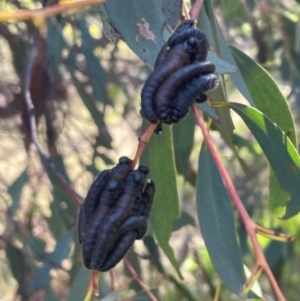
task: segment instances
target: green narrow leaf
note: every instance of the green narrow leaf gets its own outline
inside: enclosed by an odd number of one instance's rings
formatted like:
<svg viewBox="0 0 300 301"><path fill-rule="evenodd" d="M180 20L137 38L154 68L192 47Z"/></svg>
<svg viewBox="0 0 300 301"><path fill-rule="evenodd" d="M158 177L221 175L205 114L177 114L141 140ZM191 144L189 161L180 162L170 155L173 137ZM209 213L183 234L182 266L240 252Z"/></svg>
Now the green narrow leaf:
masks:
<svg viewBox="0 0 300 301"><path fill-rule="evenodd" d="M225 58L221 56L224 54L220 51L228 46L224 38L221 41L216 27L217 23L214 15L213 10L209 8L211 4L210 0L206 0L203 5L200 12L198 19L200 26L203 30L207 36L210 44L219 57L229 63L229 64L233 62L233 66L235 66L234 61L230 62ZM232 149L235 154L233 140L233 133L234 127L228 108L224 107L215 108L216 113L219 117L223 125L215 124L216 127L222 136L228 146ZM224 81L222 76L221 81L219 87L208 94L211 99L216 102L227 102L227 98L225 86ZM209 13L211 14L209 17Z"/></svg>
<svg viewBox="0 0 300 301"><path fill-rule="evenodd" d="M51 182L52 186L52 193L53 199L50 206L51 212L51 216L47 220L52 232L56 239L58 239L68 230L74 225L77 219L77 205L58 180L53 170L48 167L48 165L44 164L44 168ZM57 171L61 174L68 180L66 172L63 161L61 157L56 157L53 163Z"/></svg>
<svg viewBox="0 0 300 301"><path fill-rule="evenodd" d="M68 301L80 300L80 301L84 300L84 298L86 294L89 282L91 275L91 271L86 269L85 267L82 267L75 279L72 286L68 297Z"/></svg>
<svg viewBox="0 0 300 301"><path fill-rule="evenodd" d="M177 124L172 127L173 137L174 148L176 163L176 168L178 173L184 176L187 181L191 170L191 165L190 167L189 159L194 143L195 122L192 114L188 114L187 118L186 118Z"/></svg>
<svg viewBox="0 0 300 301"><path fill-rule="evenodd" d="M134 296L132 300L135 301L151 301L150 297L149 297L145 291L141 291L139 292ZM158 301L162 300L161 299L160 297L159 299L159 295L157 289L151 289L150 291L152 292Z"/></svg>
<svg viewBox="0 0 300 301"><path fill-rule="evenodd" d="M219 276L228 288L237 295L241 295L246 278L244 272L242 260L239 247L237 240L234 222L234 217L230 199L220 174L206 146L202 145L201 151L199 155L199 159L197 183L197 205L198 217L201 230L205 243L213 264Z"/></svg>
<svg viewBox="0 0 300 301"><path fill-rule="evenodd" d="M9 193L13 201L12 205L9 208L10 211L12 215L14 215L18 209L20 204L22 190L27 181L27 170L25 169L17 178L11 185L8 189L8 193Z"/></svg>
<svg viewBox="0 0 300 301"><path fill-rule="evenodd" d="M269 207L271 210L275 210L276 208L285 206L285 205L288 201L290 197L290 196L281 186L272 168L269 165L269 194L268 203Z"/></svg>
<svg viewBox="0 0 300 301"><path fill-rule="evenodd" d="M168 275L169 280L173 283L179 292L184 296L186 300L191 301L195 301L199 300L199 296L197 296L192 292L188 286L183 284L182 281L178 281L173 275Z"/></svg>
<svg viewBox="0 0 300 301"><path fill-rule="evenodd" d="M263 113L281 128L289 138L295 147L297 144L296 131L295 126L291 112L286 100L273 79L268 73L268 72L261 67L254 61L244 53L235 47L231 46L230 48L240 72L243 77L251 95L257 109Z"/></svg>
<svg viewBox="0 0 300 301"><path fill-rule="evenodd" d="M187 225L191 225L195 227L196 227L195 221L193 217L191 215L184 211L182 211L180 218L174 221L173 224L173 231L176 231Z"/></svg>
<svg viewBox="0 0 300 301"><path fill-rule="evenodd" d="M65 20L61 18L57 18L55 23L53 20L47 19L47 34L46 38L47 48L47 53L46 51L48 61L52 63L48 66L53 70L55 75L59 78L61 77L61 71L59 70L62 62L61 61L62 53L63 51L66 47L66 43L64 40L64 38L59 29L61 27L62 29L65 24ZM59 23L59 27L57 26ZM52 46L55 45L55 47Z"/></svg>
<svg viewBox="0 0 300 301"><path fill-rule="evenodd" d="M61 266L61 262L65 259L66 259L70 252L71 245L73 241L73 237L71 233L67 232L58 239L55 247L54 251L46 256L46 260L47 260L52 263L52 265L58 268L62 267Z"/></svg>
<svg viewBox="0 0 300 301"><path fill-rule="evenodd" d="M261 67L244 53L234 47L231 47L231 51L236 62L248 88L254 102L258 110L259 110L267 116L282 129L290 139L296 148L297 146L296 131L292 115L286 100L270 75ZM281 187L272 169L270 169L269 194L269 205L272 210L280 206L284 206L290 197Z"/></svg>
<svg viewBox="0 0 300 301"><path fill-rule="evenodd" d="M177 1L171 0L162 0L162 8L166 16L166 18L168 22L172 27L173 28L175 28L179 21L181 16L182 10L182 0L175 0Z"/></svg>
<svg viewBox="0 0 300 301"><path fill-rule="evenodd" d="M27 285L25 290L27 295L30 296L36 291L45 287L48 286L51 280L50 271L53 267L52 266L49 262L45 262L35 270L34 276L31 281Z"/></svg>
<svg viewBox="0 0 300 301"><path fill-rule="evenodd" d="M283 131L266 116L255 108L236 103L230 103L229 105L243 120L254 136L261 147L275 173L278 180L282 188L286 190L290 194L290 198L286 205L286 212L284 216L285 219L289 218L297 214L300 210L300 158L293 144Z"/></svg>
<svg viewBox="0 0 300 301"><path fill-rule="evenodd" d="M219 25L217 21L215 21L212 27L210 19L208 16L207 9L211 12L213 12L212 6L210 0L205 0L206 6L202 6L198 19L199 23L207 35L210 43L215 50L219 49L220 53L218 53L221 58L227 62L231 64L235 65L235 61L228 46L225 38ZM243 78L239 72L235 73L229 75L237 88L241 93L249 102L250 104L254 105L251 95ZM214 39L217 36L220 44L215 43ZM217 30L217 34L213 32ZM214 27L214 31L213 30Z"/></svg>
<svg viewBox="0 0 300 301"><path fill-rule="evenodd" d="M113 301L117 299L120 293L118 292L120 291L113 291L111 292L102 298L101 297L101 301Z"/></svg>
<svg viewBox="0 0 300 301"><path fill-rule="evenodd" d="M220 118L215 111L215 109L211 107L211 105L206 101L207 102L197 103L198 108L210 118L214 121L218 123L222 122Z"/></svg>
<svg viewBox="0 0 300 301"><path fill-rule="evenodd" d="M143 239L144 244L148 251L151 264L155 266L158 271L162 274L165 274L165 272L161 262L161 257L160 255L158 246L155 241L152 235L146 235Z"/></svg>
<svg viewBox="0 0 300 301"><path fill-rule="evenodd" d="M90 85L91 84L93 91L93 95L96 100L100 100L103 103L110 104L111 102L108 95L107 90L107 74L101 65L98 58L94 54L93 50L95 47L95 40L91 37L88 29L84 20L79 20L79 26L83 42L81 48L82 53L86 59L86 66L85 71L87 74Z"/></svg>
<svg viewBox="0 0 300 301"><path fill-rule="evenodd" d="M282 267L283 262L286 261L289 255L289 251L290 245L288 244L276 241L271 241L265 250L265 256L268 263L268 264L272 270ZM280 231L280 228L276 230Z"/></svg>
<svg viewBox="0 0 300 301"><path fill-rule="evenodd" d="M172 227L173 221L179 218L180 213L174 162L174 154L172 145L171 130L170 126L163 126L163 135L153 135L142 157L141 162L150 167L150 176L156 183L157 191L150 219L157 241L179 274L180 275L178 264L173 251L168 242L172 232Z"/></svg>
<svg viewBox="0 0 300 301"><path fill-rule="evenodd" d="M232 64L231 64L217 56L216 54L210 51L208 53L207 60L211 62L215 65L217 74L223 74L236 73L238 70L236 66Z"/></svg>
<svg viewBox="0 0 300 301"><path fill-rule="evenodd" d="M23 289L26 281L26 271L28 271L29 265L28 267L28 262L25 257L21 250L17 248L8 242L5 249L6 254L6 258L8 261L10 268L10 270L13 276L18 283L20 289Z"/></svg>

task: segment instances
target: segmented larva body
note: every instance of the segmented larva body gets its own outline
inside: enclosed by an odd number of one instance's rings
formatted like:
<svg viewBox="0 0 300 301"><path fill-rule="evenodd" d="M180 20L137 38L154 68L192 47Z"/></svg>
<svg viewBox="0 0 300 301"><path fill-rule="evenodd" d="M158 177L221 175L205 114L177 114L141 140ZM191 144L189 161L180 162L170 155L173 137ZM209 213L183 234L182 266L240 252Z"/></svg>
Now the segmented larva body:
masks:
<svg viewBox="0 0 300 301"><path fill-rule="evenodd" d="M161 86L156 95L155 99L155 103L156 113L160 120L166 122L170 122L175 98L180 89L184 89L188 82L189 82L194 78L204 74L211 73L215 71L215 66L209 62L204 62L185 66L178 70L171 75Z"/></svg>

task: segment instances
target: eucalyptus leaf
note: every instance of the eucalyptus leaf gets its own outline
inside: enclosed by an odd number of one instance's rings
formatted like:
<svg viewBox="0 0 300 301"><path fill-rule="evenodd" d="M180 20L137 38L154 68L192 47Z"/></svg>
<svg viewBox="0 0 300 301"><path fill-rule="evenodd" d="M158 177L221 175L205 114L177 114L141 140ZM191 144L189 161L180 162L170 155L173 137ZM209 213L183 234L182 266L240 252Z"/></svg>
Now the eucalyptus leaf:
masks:
<svg viewBox="0 0 300 301"><path fill-rule="evenodd" d="M86 294L89 282L92 274L90 270L88 270L84 267L82 267L75 279L72 286L68 297L68 301L81 300L79 301L84 300L84 298Z"/></svg>
<svg viewBox="0 0 300 301"><path fill-rule="evenodd" d="M176 168L178 173L184 176L187 181L191 168L189 163L189 159L191 152L193 148L194 142L195 122L192 114L190 112L187 117L179 123L174 125L172 128L173 136L174 149L176 162Z"/></svg>
<svg viewBox="0 0 300 301"><path fill-rule="evenodd" d="M233 210L231 206L231 200L228 195L226 188L216 165L207 147L203 143L199 156L199 161L197 183L197 208L199 223L203 238L213 264L220 278L231 291L238 295L241 295L246 278L244 273L242 260L235 230Z"/></svg>
<svg viewBox="0 0 300 301"><path fill-rule="evenodd" d="M36 269L33 277L30 281L26 287L26 293L29 297L30 296L35 292L38 290L43 288L49 284L51 280L50 271L53 267L50 262L44 262L43 264Z"/></svg>
<svg viewBox="0 0 300 301"><path fill-rule="evenodd" d="M117 299L120 293L118 292L120 291L115 290L117 291L113 291L106 295L105 297L101 298L101 301L113 301Z"/></svg>
<svg viewBox="0 0 300 301"><path fill-rule="evenodd" d="M238 70L236 66L222 59L214 53L210 51L208 53L207 60L214 64L216 67L216 73L219 74L223 74L236 73Z"/></svg>
<svg viewBox="0 0 300 301"><path fill-rule="evenodd" d="M230 107L241 117L256 139L267 158L281 186L290 196L290 198L286 205L286 211L283 218L287 219L297 214L300 210L300 158L293 144L281 129L266 116L255 108L236 103L230 103Z"/></svg>
<svg viewBox="0 0 300 301"><path fill-rule="evenodd" d="M180 218L174 221L173 224L173 231L176 231L187 225L190 225L196 227L195 221L193 217L191 215L184 211L182 211Z"/></svg>
<svg viewBox="0 0 300 301"><path fill-rule="evenodd" d="M179 274L178 263L175 258L174 253L168 242L172 232L172 227L173 221L179 218L180 213L176 179L176 175L174 163L174 153L172 145L171 130L170 126L163 126L163 135L155 135L148 144L146 149L143 154L141 160L142 163L150 167L150 176L156 183L156 194L150 219L152 227L155 233L156 238L159 244Z"/></svg>
<svg viewBox="0 0 300 301"><path fill-rule="evenodd" d="M61 264L63 260L67 258L70 252L70 249L72 245L73 239L73 235L69 232L67 232L58 239L55 247L54 251L46 256L46 260L50 261L53 265L54 267L59 268L61 267Z"/></svg>
<svg viewBox="0 0 300 301"><path fill-rule="evenodd" d="M201 103L197 103L198 108L210 118L214 121L220 124L222 124L222 120L221 119L216 112L210 105L208 102L205 102Z"/></svg>
<svg viewBox="0 0 300 301"><path fill-rule="evenodd" d="M16 179L10 186L8 189L8 193L9 193L13 201L11 206L9 208L10 211L13 216L14 216L20 205L21 198L21 194L25 184L27 183L27 169L21 172L21 173Z"/></svg>
<svg viewBox="0 0 300 301"><path fill-rule="evenodd" d="M229 61L227 58L222 57L223 54L221 50L228 47L225 39L220 37L217 26L217 21L214 14L210 0L206 0L202 6L201 9L198 20L200 25L204 32L207 36L210 44L213 48L217 55L219 57L233 66L235 66L234 60ZM208 116L217 121L221 120L222 126L216 123L216 127L229 147L234 150L233 138L233 134L234 126L228 109L226 106L215 108L216 114L214 114L213 110L207 106L202 109L206 109ZM212 101L219 102L227 102L227 96L224 78L220 77L221 81L219 86L214 91L209 92L209 96ZM237 155L236 151L233 152ZM202 106L205 106L205 102L203 105ZM215 116L217 115L219 119Z"/></svg>
<svg viewBox="0 0 300 301"><path fill-rule="evenodd" d="M103 103L111 104L111 102L108 96L107 87L107 74L101 65L98 58L94 54L93 50L95 47L95 40L91 36L85 22L81 21L79 24L82 38L83 42L81 48L81 50L85 57L86 63L85 72L93 89L93 96L96 100L100 100Z"/></svg>
<svg viewBox="0 0 300 301"><path fill-rule="evenodd" d="M269 73L244 53L231 45L230 49L232 53L241 74L248 88L257 109L271 119L286 134L294 145L295 146L297 145L296 130L291 111L286 100L272 77L268 74Z"/></svg>
<svg viewBox="0 0 300 301"><path fill-rule="evenodd" d="M231 51L236 62L257 108L259 110L267 116L282 129L294 145L297 148L296 130L292 115L286 100L273 79L266 71L244 53L234 47L231 47ZM270 169L269 194L269 205L271 209L274 209L285 204L289 200L289 195L283 190L272 169Z"/></svg>
<svg viewBox="0 0 300 301"><path fill-rule="evenodd" d="M175 24L180 20L182 0L176 0L172 1L168 0L160 1L136 0L129 0L123 1L113 0L99 6L103 17L104 27L106 32L110 30L114 31L114 35L118 34L137 55L152 69L157 55L166 40L171 34L173 26L169 26ZM172 4L172 11L168 11ZM166 29L169 33L169 35L166 34Z"/></svg>

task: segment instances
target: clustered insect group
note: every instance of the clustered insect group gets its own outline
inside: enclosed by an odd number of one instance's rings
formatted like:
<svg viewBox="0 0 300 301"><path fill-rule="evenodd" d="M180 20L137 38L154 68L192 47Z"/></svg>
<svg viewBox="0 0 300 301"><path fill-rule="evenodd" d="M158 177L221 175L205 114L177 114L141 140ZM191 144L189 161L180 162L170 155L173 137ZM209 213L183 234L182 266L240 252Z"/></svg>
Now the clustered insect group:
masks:
<svg viewBox="0 0 300 301"><path fill-rule="evenodd" d="M153 124L159 121L169 124L176 123L188 113L189 107L193 101L199 102L203 102L207 100L206 92L215 88L219 85L218 77L214 74L215 70L215 66L211 63L206 61L208 50L208 42L204 33L197 29L193 28L195 23L194 20L186 20L179 26L163 47L159 53L155 63L154 70L148 78L142 90L141 97L141 115Z"/></svg>
<svg viewBox="0 0 300 301"><path fill-rule="evenodd" d="M78 235L79 241L82 246L83 260L85 266L89 269L93 269L103 271L107 271L116 265L125 255L136 239L140 239L146 234L149 215L152 207L155 191L155 183L150 180L146 181L147 174L149 173L149 168L143 165L139 166L137 170L132 170L131 165L132 161L126 157L121 157L118 164L110 170L106 170L100 173L93 183L84 202L81 207L79 215L78 228Z"/></svg>
<svg viewBox="0 0 300 301"><path fill-rule="evenodd" d="M80 209L78 225L78 235L79 241L82 246L83 261L86 268L103 271L107 271L116 265L125 255L136 239L140 239L146 234L149 217L155 194L155 183L151 180L146 180L149 171L148 167L142 165L136 170L132 170L132 161L126 157L121 157L118 164L110 170L105 170L99 174L93 183ZM190 105L193 101L200 102L206 101L207 97L205 93L218 85L218 77L214 74L215 66L206 60L208 49L208 43L204 34L200 30L194 29L194 20L187 20L181 24L160 51L156 60L154 70L144 85L141 96L141 115L152 123L164 122L169 124L177 122L187 114Z"/></svg>

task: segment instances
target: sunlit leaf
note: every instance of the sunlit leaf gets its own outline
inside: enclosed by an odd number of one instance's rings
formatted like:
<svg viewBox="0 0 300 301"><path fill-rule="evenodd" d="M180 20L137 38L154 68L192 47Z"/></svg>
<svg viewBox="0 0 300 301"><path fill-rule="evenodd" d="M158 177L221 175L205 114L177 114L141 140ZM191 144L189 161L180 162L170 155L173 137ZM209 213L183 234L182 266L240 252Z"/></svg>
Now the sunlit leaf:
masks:
<svg viewBox="0 0 300 301"><path fill-rule="evenodd" d="M293 144L297 147L296 131L292 115L286 100L278 87L270 75L261 67L245 54L236 48L231 47L231 51L256 106L258 110L259 110L267 116L282 129L290 139ZM284 206L290 197L281 187L273 171L270 169L269 198L269 202L270 208L274 209L280 206Z"/></svg>
<svg viewBox="0 0 300 301"><path fill-rule="evenodd" d="M300 159L296 149L290 140L281 129L266 116L256 109L252 107L248 107L242 104L234 103L230 103L230 107L241 117L252 133L258 142L272 167L281 186L290 194L290 198L286 206L286 212L283 218L289 218L297 214L300 210Z"/></svg>

